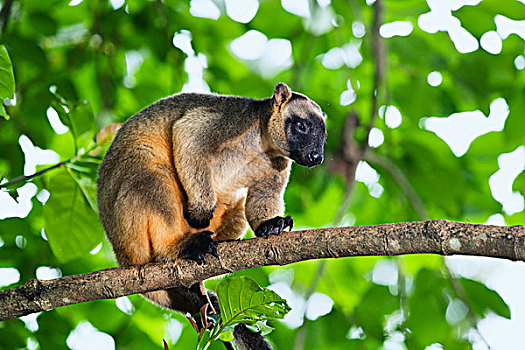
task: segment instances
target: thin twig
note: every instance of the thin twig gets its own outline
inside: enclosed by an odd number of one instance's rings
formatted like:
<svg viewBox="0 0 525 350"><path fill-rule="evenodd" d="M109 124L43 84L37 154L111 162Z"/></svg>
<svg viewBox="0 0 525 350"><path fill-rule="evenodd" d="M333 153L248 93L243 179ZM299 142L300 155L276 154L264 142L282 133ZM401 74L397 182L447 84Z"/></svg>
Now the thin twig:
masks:
<svg viewBox="0 0 525 350"><path fill-rule="evenodd" d="M388 171L397 183L403 190L413 207L417 214L421 220L429 220L430 217L427 211L423 202L406 177L396 164L391 161L387 158L372 152L368 152L364 154L364 159Z"/></svg>
<svg viewBox="0 0 525 350"><path fill-rule="evenodd" d="M363 146L360 147L356 142L354 138L354 134L359 122L359 118L355 112L351 112L346 118L343 130L342 154L341 156L345 166L343 171L346 181L346 189L333 221L334 225L339 225L350 206L351 198L355 184L355 177L357 166L362 157L362 150Z"/></svg>
<svg viewBox="0 0 525 350"><path fill-rule="evenodd" d="M0 11L0 16L1 30L2 34L5 30L7 26L8 20L10 15L13 2L13 0L6 0L1 10Z"/></svg>
<svg viewBox="0 0 525 350"><path fill-rule="evenodd" d="M458 283L457 279L453 277L446 263L443 263L443 267L447 276L450 281L454 291L459 298L467 305L468 310L467 317L472 326L477 332L480 338L485 344L489 350L492 349L488 342L484 337L478 328L477 324L478 318L473 312L472 309L473 309L467 297L463 287Z"/></svg>
<svg viewBox="0 0 525 350"><path fill-rule="evenodd" d="M0 183L0 189L5 188L18 183L29 180L33 178L41 175L49 171L63 166L69 163L73 163L81 159L85 156L90 156L92 152L96 150L102 144L96 143L88 148L83 154L75 156L71 158L41 170L33 174L29 175L19 176L15 178L10 181L4 183ZM101 133L104 129L113 127L111 126L118 124L116 123L102 129ZM107 139L105 142L109 142ZM97 134L95 138L99 135Z"/></svg>
<svg viewBox="0 0 525 350"><path fill-rule="evenodd" d="M31 175L26 175L17 177L9 181L4 183L0 183L0 189L2 188L6 188L12 185L25 181L29 180L33 178L41 175L49 171L63 166L71 160L67 160L69 161L64 161L47 168L41 170Z"/></svg>
<svg viewBox="0 0 525 350"><path fill-rule="evenodd" d="M378 98L381 90L381 86L386 68L385 57L385 47L384 42L379 32L383 16L383 4L382 0L376 0L374 4L374 14L372 28L372 48L374 64L374 74L373 87L371 97L372 104L371 105L370 119L366 131L366 144L367 146L371 128L373 128L378 112Z"/></svg>

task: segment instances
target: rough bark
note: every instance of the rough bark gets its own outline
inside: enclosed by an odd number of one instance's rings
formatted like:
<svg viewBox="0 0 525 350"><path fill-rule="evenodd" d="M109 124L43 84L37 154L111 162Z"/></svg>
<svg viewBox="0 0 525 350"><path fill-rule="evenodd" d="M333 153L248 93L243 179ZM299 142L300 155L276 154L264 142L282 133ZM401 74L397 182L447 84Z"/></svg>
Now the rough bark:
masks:
<svg viewBox="0 0 525 350"><path fill-rule="evenodd" d="M155 290L184 286L188 287L199 281L215 276L249 268L272 265L284 265L309 259L336 258L352 256L393 255L428 253L444 255L476 255L525 261L525 228L521 226L506 227L452 222L441 220L432 221L400 223L378 225L319 229L288 232L267 239L259 238L220 243L218 247L220 259L209 256L207 265L199 265L195 262L183 260L165 263L154 263L138 266L107 269L79 275L73 275L51 280L32 280L21 286L0 291L0 320L5 320L66 305L95 300L112 298Z"/></svg>

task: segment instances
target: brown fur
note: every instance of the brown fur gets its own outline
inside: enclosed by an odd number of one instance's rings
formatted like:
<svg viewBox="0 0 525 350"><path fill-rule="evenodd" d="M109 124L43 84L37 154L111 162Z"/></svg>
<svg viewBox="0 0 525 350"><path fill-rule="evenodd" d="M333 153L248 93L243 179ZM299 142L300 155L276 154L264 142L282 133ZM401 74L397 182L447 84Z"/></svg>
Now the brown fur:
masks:
<svg viewBox="0 0 525 350"><path fill-rule="evenodd" d="M254 231L262 222L284 214L283 194L288 180L291 165L284 120L288 112L300 115L308 113L324 120L319 107L303 95L292 93L286 85L278 84L272 98L257 100L247 98L209 94L182 93L163 99L141 111L123 124L100 166L98 184L98 200L101 220L120 265L132 265L177 258L181 247L192 234L204 230L192 227L184 217L185 210L193 218L204 221L214 214L206 230L215 232L214 240L239 239L250 225ZM147 293L147 297L163 306L186 311L183 300L192 297L174 290Z"/></svg>

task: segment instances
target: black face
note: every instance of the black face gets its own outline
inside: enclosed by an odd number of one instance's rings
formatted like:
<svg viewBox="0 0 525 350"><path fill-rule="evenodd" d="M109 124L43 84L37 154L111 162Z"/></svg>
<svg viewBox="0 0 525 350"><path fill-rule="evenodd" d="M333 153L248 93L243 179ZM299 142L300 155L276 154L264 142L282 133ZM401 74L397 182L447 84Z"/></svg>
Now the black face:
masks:
<svg viewBox="0 0 525 350"><path fill-rule="evenodd" d="M290 158L302 166L312 167L321 164L323 160L324 145L326 138L326 128L324 120L319 116L312 114L307 114L307 119L294 114L285 120L285 129L287 137L287 141L290 153Z"/></svg>

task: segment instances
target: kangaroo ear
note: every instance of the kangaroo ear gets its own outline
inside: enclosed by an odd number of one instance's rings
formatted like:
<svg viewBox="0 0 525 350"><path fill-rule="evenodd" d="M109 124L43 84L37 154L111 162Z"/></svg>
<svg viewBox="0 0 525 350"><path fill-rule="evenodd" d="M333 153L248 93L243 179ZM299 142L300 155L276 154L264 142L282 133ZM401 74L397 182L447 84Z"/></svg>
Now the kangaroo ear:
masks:
<svg viewBox="0 0 525 350"><path fill-rule="evenodd" d="M273 104L274 110L278 111L282 110L282 108L290 99L292 95L292 93L290 89L286 84L282 83L278 83L275 88L274 91L273 100Z"/></svg>

